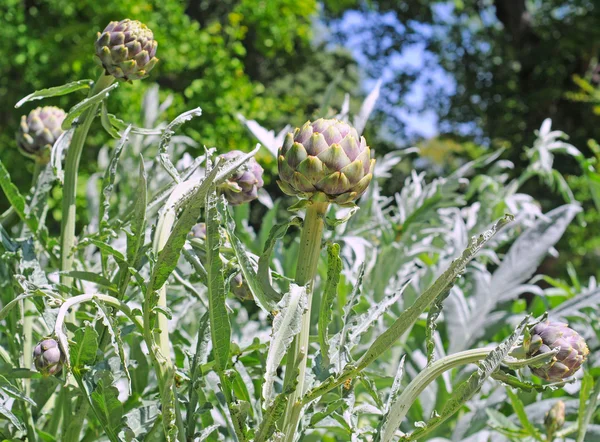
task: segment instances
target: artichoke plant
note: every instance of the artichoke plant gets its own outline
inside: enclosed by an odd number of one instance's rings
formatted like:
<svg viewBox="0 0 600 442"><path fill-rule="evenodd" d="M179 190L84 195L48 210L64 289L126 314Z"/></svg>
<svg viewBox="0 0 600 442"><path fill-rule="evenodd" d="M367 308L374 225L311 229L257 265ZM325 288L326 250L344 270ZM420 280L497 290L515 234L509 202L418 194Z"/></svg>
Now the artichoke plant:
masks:
<svg viewBox="0 0 600 442"><path fill-rule="evenodd" d="M244 165L228 178L226 182L219 186L219 190L223 193L228 202L233 205L237 205L252 201L258 197L258 190L263 187L264 182L262 177L264 170L253 157L244 164ZM238 150L234 150L221 155L219 157L226 161L232 160L245 153Z"/></svg>
<svg viewBox="0 0 600 442"><path fill-rule="evenodd" d="M136 20L125 19L118 22L114 21L109 23L101 34L99 33L95 44L96 60L104 69L107 74L124 81L142 79L148 76L158 60L155 56L158 44L154 39L153 32L144 24Z"/></svg>
<svg viewBox="0 0 600 442"><path fill-rule="evenodd" d="M44 339L34 348L33 355L33 360L36 368L43 376L52 376L61 372L64 361L64 356L56 340L52 339Z"/></svg>
<svg viewBox="0 0 600 442"><path fill-rule="evenodd" d="M532 357L559 349L557 353L550 362L540 367L531 367L532 372L537 376L548 381L557 382L572 376L580 367L586 359L589 351L585 341L577 332L567 326L568 324L546 320L533 326L526 335L523 343L523 347L528 357Z"/></svg>
<svg viewBox="0 0 600 442"><path fill-rule="evenodd" d="M375 162L371 157L371 150L364 137L360 137L355 129L347 123L334 119L319 119L313 122L308 121L300 128L296 128L294 132L287 134L278 154L278 165L280 180L278 184L284 193L308 199L318 199L341 204L347 204L359 198L367 188L372 179Z"/></svg>
<svg viewBox="0 0 600 442"><path fill-rule="evenodd" d="M53 106L47 106L45 107L39 107L33 110L26 116L22 116L20 126L17 135L17 142L20 149L23 154L45 165L49 160L51 147L63 132L61 125L67 114L61 109Z"/></svg>

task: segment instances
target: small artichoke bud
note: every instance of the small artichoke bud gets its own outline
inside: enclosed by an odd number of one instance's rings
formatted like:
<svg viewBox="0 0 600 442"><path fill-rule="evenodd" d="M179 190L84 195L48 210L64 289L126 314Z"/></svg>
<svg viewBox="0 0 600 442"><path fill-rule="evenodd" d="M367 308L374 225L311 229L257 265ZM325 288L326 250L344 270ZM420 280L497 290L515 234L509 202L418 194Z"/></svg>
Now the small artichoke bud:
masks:
<svg viewBox="0 0 600 442"><path fill-rule="evenodd" d="M202 240L206 240L206 224L202 222L201 223L197 223L194 227L193 226L189 235L190 238L197 238Z"/></svg>
<svg viewBox="0 0 600 442"><path fill-rule="evenodd" d="M228 202L233 205L237 205L252 201L258 197L258 190L263 187L264 183L262 176L264 171L263 169L254 158L251 158L228 178L226 182L219 186L219 190L223 193ZM229 161L234 159L245 153L238 150L234 150L219 156L224 160Z"/></svg>
<svg viewBox="0 0 600 442"><path fill-rule="evenodd" d="M554 382L558 382L571 376L577 371L586 359L589 353L589 350L583 338L575 331L568 327L568 324L546 320L537 324L530 329L523 342L523 348L528 358L560 349L551 361L541 367L531 367L532 372L537 376L548 381Z"/></svg>
<svg viewBox="0 0 600 442"><path fill-rule="evenodd" d="M50 152L53 145L63 132L61 125L67 114L62 109L52 106L40 107L33 110L26 116L22 116L20 126L17 135L17 143L22 153L26 156L34 159L42 164L47 164L50 158Z"/></svg>
<svg viewBox="0 0 600 442"><path fill-rule="evenodd" d="M286 135L284 142L278 153L279 185L282 191L289 195L312 199L316 196L340 204L347 204L359 198L365 191L372 180L375 162L371 157L371 150L364 137L359 137L356 129L344 122L334 119L319 119L311 123L309 120L300 128L296 128L294 132Z"/></svg>
<svg viewBox="0 0 600 442"><path fill-rule="evenodd" d="M252 300L253 298L252 294L248 285L243 277L241 272L239 272L231 279L230 283L230 287L231 291L239 300L243 301L248 300Z"/></svg>
<svg viewBox="0 0 600 442"><path fill-rule="evenodd" d="M565 422L565 404L562 400L558 400L547 413L545 416L544 422L548 436L548 440L552 440L554 434L562 428Z"/></svg>
<svg viewBox="0 0 600 442"><path fill-rule="evenodd" d="M42 341L34 348L33 355L34 364L37 370L44 376L51 376L60 373L64 362L64 356L57 342L53 339L46 339Z"/></svg>
<svg viewBox="0 0 600 442"><path fill-rule="evenodd" d="M111 75L117 79L124 81L142 79L148 76L158 60L155 56L158 44L154 39L153 32L144 24L136 20L125 19L118 22L114 21L109 23L101 34L99 32L95 46L96 60L104 69L107 75Z"/></svg>

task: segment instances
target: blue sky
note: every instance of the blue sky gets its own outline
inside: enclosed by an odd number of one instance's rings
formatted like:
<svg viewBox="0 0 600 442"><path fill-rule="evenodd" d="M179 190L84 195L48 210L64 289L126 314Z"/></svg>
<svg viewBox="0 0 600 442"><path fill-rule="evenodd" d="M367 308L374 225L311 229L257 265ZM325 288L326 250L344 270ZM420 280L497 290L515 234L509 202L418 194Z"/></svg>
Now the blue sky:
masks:
<svg viewBox="0 0 600 442"><path fill-rule="evenodd" d="M426 101L426 93L427 83L433 83L434 87L447 96L454 94L456 89L456 84L452 76L435 63L435 55L425 50L425 43L417 43L405 46L402 52L393 54L387 58L387 64L379 74L384 83L393 81L396 73L405 70L419 72L417 79L403 95L405 105L384 109L387 113L391 113L405 123L407 135L411 138L429 138L439 133L439 120L433 108L428 108ZM345 47L352 52L359 65L364 65L369 62L361 49L361 44L365 37L364 33L354 33L353 29L368 21L375 21L392 27L399 33L404 33L404 26L398 21L393 13L382 14L375 12L364 13L357 11L347 11L339 22L334 25L334 30L342 32L346 37ZM433 7L437 19L443 22L451 19L453 6L449 4L439 4ZM414 27L418 27L423 36L427 37L436 32L431 26L415 23L410 23ZM378 79L364 76L363 85L365 92L371 91Z"/></svg>

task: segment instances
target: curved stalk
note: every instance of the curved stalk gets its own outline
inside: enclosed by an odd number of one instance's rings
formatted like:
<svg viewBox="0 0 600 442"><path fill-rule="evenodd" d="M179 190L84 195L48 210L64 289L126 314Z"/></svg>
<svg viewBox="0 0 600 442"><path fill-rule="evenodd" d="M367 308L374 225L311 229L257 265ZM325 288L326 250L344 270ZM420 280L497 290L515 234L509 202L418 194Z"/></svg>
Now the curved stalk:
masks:
<svg viewBox="0 0 600 442"><path fill-rule="evenodd" d="M477 362L485 358L494 348L487 348L473 349L449 355L434 362L421 371L409 384L403 391L391 408L388 419L387 426L395 429L399 427L407 413L412 405L427 386L434 381L445 372L459 366Z"/></svg>
<svg viewBox="0 0 600 442"><path fill-rule="evenodd" d="M486 358L490 352L494 350L494 347L473 349L449 355L432 363L432 364L424 368L408 385L397 399L390 411L389 420L387 425L394 429L387 434L393 435L394 430L399 427L410 408L427 386L433 382L445 372L452 369L460 366L478 362ZM513 369L518 369L528 365L536 364L548 359L548 355L544 354L528 359L519 359L507 358L501 363ZM390 440L383 437L384 442Z"/></svg>
<svg viewBox="0 0 600 442"><path fill-rule="evenodd" d="M78 172L81 155L86 138L90 127L98 109L99 103L85 110L78 119L78 124L68 149L65 164L65 173L62 200L61 247L61 271L68 272L72 269L74 258L72 254L75 241L76 209L76 196ZM88 96L88 98L100 92L110 85L114 82L114 77L101 74ZM61 282L68 286L72 284L72 278L63 274L61 277Z"/></svg>
<svg viewBox="0 0 600 442"><path fill-rule="evenodd" d="M321 243L324 226L324 216L329 206L329 202L313 202L307 209L301 236L295 280L296 284L307 287L307 308L302 317L302 323L300 332L294 339L290 347L286 364L287 369L284 384L294 381L291 377L293 372L292 367L298 366L298 381L295 391L289 396L283 422L283 428L286 442L290 442L294 440L303 405L301 401L304 390L304 383L308 354L312 296L314 280L321 250Z"/></svg>
<svg viewBox="0 0 600 442"><path fill-rule="evenodd" d="M65 319L69 312L69 309L74 306L79 304L96 300L102 301L106 304L116 308L126 315L142 332L144 329L144 325L141 319L135 315L128 305L114 297L102 294L84 294L67 299L60 307L56 319L54 331L57 337L59 344L67 359L69 361L68 343L67 338L63 331Z"/></svg>

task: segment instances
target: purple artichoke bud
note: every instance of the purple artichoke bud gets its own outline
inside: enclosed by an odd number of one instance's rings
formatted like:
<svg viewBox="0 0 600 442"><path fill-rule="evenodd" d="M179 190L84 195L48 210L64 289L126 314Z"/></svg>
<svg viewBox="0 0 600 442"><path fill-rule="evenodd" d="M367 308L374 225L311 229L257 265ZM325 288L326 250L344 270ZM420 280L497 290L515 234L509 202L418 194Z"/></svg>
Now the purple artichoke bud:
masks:
<svg viewBox="0 0 600 442"><path fill-rule="evenodd" d="M243 277L241 272L239 272L231 279L230 283L230 287L231 291L239 300L243 301L248 300L252 300L253 298L252 294L248 285Z"/></svg>
<svg viewBox="0 0 600 442"><path fill-rule="evenodd" d="M17 135L17 143L22 153L27 156L35 159L43 164L47 164L50 158L50 150L58 138L63 132L61 125L67 114L61 109L50 105L45 107L39 107L33 110L26 116L22 116L20 126Z"/></svg>
<svg viewBox="0 0 600 442"><path fill-rule="evenodd" d="M264 171L254 158L251 158L227 179L228 180L218 188L222 191L229 203L233 205L237 205L251 201L257 198L259 189L263 187L264 183L262 176ZM221 155L219 157L226 161L232 160L245 153L238 150L234 150Z"/></svg>
<svg viewBox="0 0 600 442"><path fill-rule="evenodd" d="M206 224L202 222L197 224L192 228L192 229L189 235L192 238L197 238L203 240L207 239L206 238Z"/></svg>
<svg viewBox="0 0 600 442"><path fill-rule="evenodd" d="M375 162L371 157L371 150L364 137L360 137L355 129L347 123L334 119L319 119L313 122L307 122L300 128L296 128L293 133L288 133L278 153L279 185L284 193L310 199L317 195L324 195L328 201L343 204L354 201L364 193L372 179Z"/></svg>
<svg viewBox="0 0 600 442"><path fill-rule="evenodd" d="M64 356L57 342L53 339L46 339L42 341L34 348L33 355L34 364L37 370L44 376L51 376L60 373L64 362Z"/></svg>
<svg viewBox="0 0 600 442"><path fill-rule="evenodd" d="M573 375L586 360L589 350L583 338L576 332L570 328L565 323L553 322L547 320L537 324L530 329L523 342L523 346L528 358L550 352L556 349L560 349L550 362L541 367L531 367L532 372L537 376L548 381L558 382Z"/></svg>
<svg viewBox="0 0 600 442"><path fill-rule="evenodd" d="M142 79L148 76L158 60L155 56L158 44L154 39L153 32L144 24L136 20L125 19L118 22L114 21L109 23L102 33L98 33L98 37L95 44L96 60L105 70L106 74L124 81Z"/></svg>
<svg viewBox="0 0 600 442"><path fill-rule="evenodd" d="M562 400L558 400L547 413L545 416L544 422L547 432L548 436L549 436L547 440L553 440L552 436L564 426L565 420L565 413L566 409L565 404Z"/></svg>

